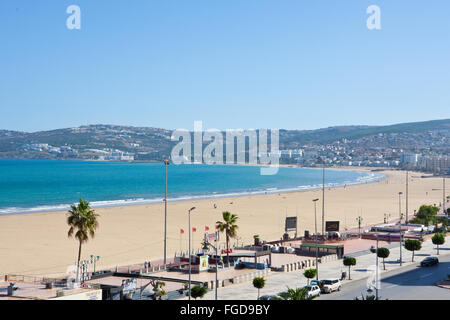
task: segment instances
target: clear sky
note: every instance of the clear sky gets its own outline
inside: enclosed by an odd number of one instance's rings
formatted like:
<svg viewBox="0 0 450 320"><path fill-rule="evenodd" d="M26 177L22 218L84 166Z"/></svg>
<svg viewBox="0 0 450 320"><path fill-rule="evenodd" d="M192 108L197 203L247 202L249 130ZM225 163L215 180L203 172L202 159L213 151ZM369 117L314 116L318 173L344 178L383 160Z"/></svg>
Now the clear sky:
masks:
<svg viewBox="0 0 450 320"><path fill-rule="evenodd" d="M1 0L0 8L0 129L35 131L98 123L192 129L194 120L203 120L205 128L267 128L312 129L336 125L359 124L384 124L450 118L450 0L421 1L399 0L327 0L110 0ZM66 8L73 3L81 7L81 30L69 30L66 26ZM367 7L373 3L381 8L381 30L367 30Z"/></svg>

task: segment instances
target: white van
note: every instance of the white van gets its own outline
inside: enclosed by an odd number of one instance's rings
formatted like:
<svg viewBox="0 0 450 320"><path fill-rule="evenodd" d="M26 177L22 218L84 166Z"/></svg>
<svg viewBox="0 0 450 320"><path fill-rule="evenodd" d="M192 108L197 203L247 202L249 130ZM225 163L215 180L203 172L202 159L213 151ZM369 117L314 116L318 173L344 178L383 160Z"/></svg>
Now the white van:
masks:
<svg viewBox="0 0 450 320"><path fill-rule="evenodd" d="M336 279L330 279L324 280L322 281L323 285L322 290L326 293L330 293L334 291L340 291L342 286L341 282L339 279L335 278Z"/></svg>

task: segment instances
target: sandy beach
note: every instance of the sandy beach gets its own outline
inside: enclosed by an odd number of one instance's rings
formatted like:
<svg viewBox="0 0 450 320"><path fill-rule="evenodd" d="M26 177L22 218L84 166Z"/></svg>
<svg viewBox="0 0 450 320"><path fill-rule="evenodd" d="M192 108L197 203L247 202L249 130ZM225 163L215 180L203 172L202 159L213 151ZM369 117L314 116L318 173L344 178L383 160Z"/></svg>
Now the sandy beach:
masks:
<svg viewBox="0 0 450 320"><path fill-rule="evenodd" d="M304 230L314 231L314 208L312 199L322 197L322 190L311 190L298 192L173 202L168 202L168 256L173 257L175 251L187 250L188 240L188 223L187 210L194 205L197 209L191 213L191 226L197 228L197 232L193 233L193 245L198 248L203 237L206 225L213 231L216 220L221 220L221 213L226 210L239 216L238 242L251 243L254 234L258 234L264 240L277 240L284 234L284 220L286 216L299 216L299 234L303 236ZM66 212L38 213L0 216L0 277L6 274L37 275L64 274L69 266L75 262L78 248L75 239L67 237ZM112 267L118 265L124 265L163 258L163 240L164 204L159 204L97 208L96 212L101 215L99 219L100 225L96 237L82 247L82 258L87 258L92 254L102 256L96 268ZM386 213L391 214L391 220L399 217L398 191L405 193L405 173L400 171L381 171L388 177L378 182L330 189L326 189L325 200L325 220L340 220L341 230L357 226L356 216L362 215L364 225L382 222ZM422 178L423 174L412 172L410 176L409 201L409 209L410 217L421 204L439 204L442 200L442 178ZM319 228L321 224L322 204L319 200L317 208ZM405 198L403 194L402 199L402 211L405 212ZM180 229L184 229L185 233L180 237Z"/></svg>

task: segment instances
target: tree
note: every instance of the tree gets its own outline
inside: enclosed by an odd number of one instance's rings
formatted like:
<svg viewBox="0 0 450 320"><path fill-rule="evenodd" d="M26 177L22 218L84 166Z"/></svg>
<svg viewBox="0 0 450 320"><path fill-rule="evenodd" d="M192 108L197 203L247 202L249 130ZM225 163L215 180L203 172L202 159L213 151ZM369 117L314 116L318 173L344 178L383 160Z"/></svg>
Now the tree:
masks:
<svg viewBox="0 0 450 320"><path fill-rule="evenodd" d="M164 282L157 280L150 280L150 283L152 286L154 294L153 296L154 300L158 300L157 299L161 300L161 299L166 293L163 288L165 286L165 282Z"/></svg>
<svg viewBox="0 0 450 320"><path fill-rule="evenodd" d="M445 239L444 235L440 233L436 233L432 238L432 243L437 246L437 255L439 255L439 245L443 245L445 243Z"/></svg>
<svg viewBox="0 0 450 320"><path fill-rule="evenodd" d="M216 224L217 227L220 232L225 232L226 236L227 261L228 263L229 261L229 242L230 238L232 238L236 237L238 227L236 223L238 218L237 215L231 214L230 212L226 211L222 213L223 219L225 221L217 221Z"/></svg>
<svg viewBox="0 0 450 320"><path fill-rule="evenodd" d="M206 287L198 285L197 285L191 288L191 297L195 298L193 299L201 298L205 295L207 291Z"/></svg>
<svg viewBox="0 0 450 320"><path fill-rule="evenodd" d="M406 241L405 239L405 249L409 251L412 251L412 262L414 262L414 255L415 251L417 251L421 249L422 245L420 241L418 240L407 239Z"/></svg>
<svg viewBox="0 0 450 320"><path fill-rule="evenodd" d="M311 300L315 297L312 297L308 298L307 296L308 290L305 288L299 288L293 289L288 287L288 290L285 292L279 293L278 295L286 300Z"/></svg>
<svg viewBox="0 0 450 320"><path fill-rule="evenodd" d="M350 271L351 266L357 265L356 264L356 258L352 257L344 257L343 262L344 265L349 267L349 280L351 280Z"/></svg>
<svg viewBox="0 0 450 320"><path fill-rule="evenodd" d="M258 300L260 296L260 289L264 288L266 279L265 281L264 277L255 277L253 280L253 286L258 289Z"/></svg>
<svg viewBox="0 0 450 320"><path fill-rule="evenodd" d="M365 295L361 294L361 300L372 300L377 300L375 295L369 295L363 296ZM354 301L355 300L360 300L358 297L355 297Z"/></svg>
<svg viewBox="0 0 450 320"><path fill-rule="evenodd" d="M82 244L88 241L89 237L94 238L96 229L97 229L99 224L97 218L99 216L94 210L90 208L89 202L80 199L77 206L71 204L71 208L68 212L69 215L67 219L67 223L70 227L68 233L68 238L73 236L79 241L79 246L77 264L79 265L81 257L81 250ZM76 281L78 281L79 268L77 265L77 277Z"/></svg>
<svg viewBox="0 0 450 320"><path fill-rule="evenodd" d="M317 273L317 269L313 268L305 270L303 274L308 280L308 286L310 282L310 279L314 279L312 278L316 277Z"/></svg>
<svg viewBox="0 0 450 320"><path fill-rule="evenodd" d="M423 224L427 226L429 225L429 223L433 221L433 219L439 211L439 208L434 205L422 205L419 209L417 213L415 214L415 218L410 220L411 223Z"/></svg>
<svg viewBox="0 0 450 320"><path fill-rule="evenodd" d="M387 248L378 248L377 256L383 259L383 269L386 270L385 265L385 258L388 258L390 254L390 250Z"/></svg>

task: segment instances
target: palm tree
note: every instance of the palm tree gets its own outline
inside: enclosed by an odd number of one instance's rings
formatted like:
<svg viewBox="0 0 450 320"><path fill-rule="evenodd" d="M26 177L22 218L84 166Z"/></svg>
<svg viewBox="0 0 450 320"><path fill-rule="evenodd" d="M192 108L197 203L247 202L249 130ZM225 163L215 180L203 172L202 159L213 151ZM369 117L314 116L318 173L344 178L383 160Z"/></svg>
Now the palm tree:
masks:
<svg viewBox="0 0 450 320"><path fill-rule="evenodd" d="M90 208L89 202L80 199L77 206L71 204L71 208L68 212L69 215L67 219L67 222L70 227L68 233L68 237L72 237L74 235L79 242L79 246L77 263L77 277L76 281L78 282L79 265L81 257L81 251L82 243L89 241L89 237L94 238L96 230L99 224L97 218L99 216L94 210Z"/></svg>
<svg viewBox="0 0 450 320"><path fill-rule="evenodd" d="M220 232L225 232L226 236L227 261L228 263L229 261L229 242L230 238L234 238L236 236L238 227L236 224L237 219L238 219L237 215L231 214L230 212L226 211L222 213L224 221L217 221L216 224L217 227Z"/></svg>
<svg viewBox="0 0 450 320"><path fill-rule="evenodd" d="M306 288L299 288L293 289L288 287L288 290L285 292L279 293L278 295L286 300L312 300L313 298L314 297L309 297L308 299L307 294L308 292Z"/></svg>

